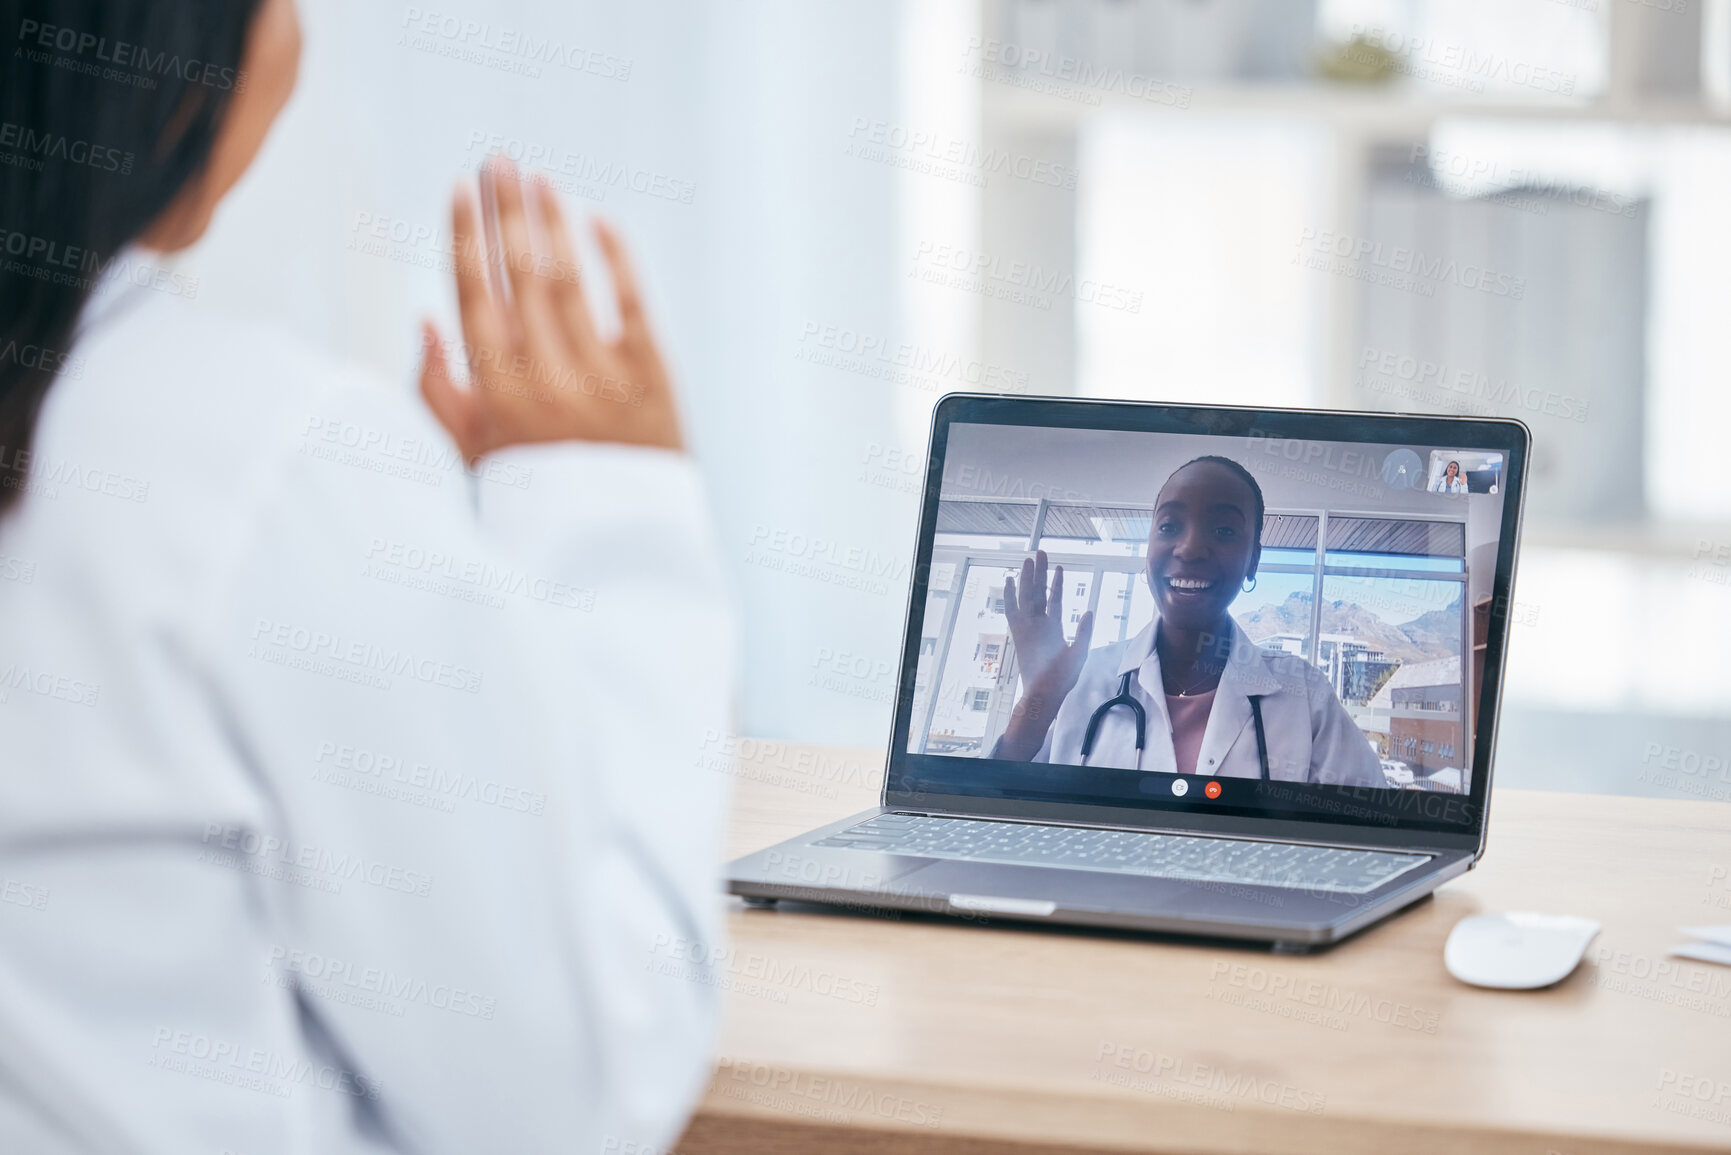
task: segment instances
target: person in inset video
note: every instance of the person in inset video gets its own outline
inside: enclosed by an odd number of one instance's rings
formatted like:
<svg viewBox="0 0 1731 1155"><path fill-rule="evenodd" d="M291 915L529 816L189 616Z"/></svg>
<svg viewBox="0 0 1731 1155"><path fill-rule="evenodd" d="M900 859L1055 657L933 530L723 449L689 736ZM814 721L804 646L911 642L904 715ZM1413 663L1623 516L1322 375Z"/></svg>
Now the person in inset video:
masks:
<svg viewBox="0 0 1731 1155"><path fill-rule="evenodd" d="M1458 461L1450 460L1442 473L1433 479L1428 488L1430 493L1464 494L1468 493L1468 485Z"/></svg>
<svg viewBox="0 0 1731 1155"><path fill-rule="evenodd" d="M1135 769L1151 772L1386 787L1379 756L1340 703L1323 672L1304 659L1262 650L1233 622L1228 609L1241 590L1254 587L1265 504L1256 479L1239 462L1205 455L1182 466L1160 488L1152 518L1145 573L1158 611L1154 622L1133 637L1091 652L1092 612L1081 615L1072 643L1063 641L1063 568L1055 565L1048 588L1045 552L1023 562L1020 582L1005 578L1005 611L1020 666L1022 694L991 756L999 759Z"/></svg>

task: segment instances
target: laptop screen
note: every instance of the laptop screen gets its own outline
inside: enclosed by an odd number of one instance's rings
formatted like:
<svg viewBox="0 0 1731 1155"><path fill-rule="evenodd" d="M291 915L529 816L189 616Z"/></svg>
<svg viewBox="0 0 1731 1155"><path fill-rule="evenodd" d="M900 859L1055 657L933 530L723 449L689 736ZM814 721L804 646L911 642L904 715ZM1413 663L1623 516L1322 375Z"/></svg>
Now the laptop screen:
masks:
<svg viewBox="0 0 1731 1155"><path fill-rule="evenodd" d="M1484 795L1477 739L1495 717L1485 678L1487 654L1500 665L1518 503L1513 501L1526 435L1516 423L953 398L939 411L927 497L899 712L890 790L1463 830L1476 825Z"/></svg>

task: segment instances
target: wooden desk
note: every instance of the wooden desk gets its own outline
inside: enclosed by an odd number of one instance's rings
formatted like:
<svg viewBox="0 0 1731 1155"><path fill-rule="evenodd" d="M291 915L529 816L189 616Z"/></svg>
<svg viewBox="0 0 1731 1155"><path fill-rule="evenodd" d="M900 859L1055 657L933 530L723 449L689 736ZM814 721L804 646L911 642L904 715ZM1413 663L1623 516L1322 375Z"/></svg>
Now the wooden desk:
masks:
<svg viewBox="0 0 1731 1155"><path fill-rule="evenodd" d="M682 1153L1031 1152L1037 1151L1562 1153L1731 1150L1731 969L1666 958L1678 926L1731 922L1731 805L1509 790L1495 793L1485 863L1416 907L1328 952L1297 957L1219 945L840 913L807 906L753 911L732 899L728 1008L716 1075L679 1149ZM738 856L876 803L882 751L743 743L729 853ZM1588 915L1605 924L1581 968L1554 989L1524 994L1464 987L1443 970L1442 944L1456 920L1472 912L1521 909Z"/></svg>

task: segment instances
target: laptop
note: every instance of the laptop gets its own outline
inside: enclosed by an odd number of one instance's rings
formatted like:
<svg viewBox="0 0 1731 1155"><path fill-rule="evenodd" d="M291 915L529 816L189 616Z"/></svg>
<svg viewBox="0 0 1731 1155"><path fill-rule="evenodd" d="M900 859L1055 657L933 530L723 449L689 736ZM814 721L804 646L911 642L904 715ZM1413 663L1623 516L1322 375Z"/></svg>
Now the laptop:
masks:
<svg viewBox="0 0 1731 1155"><path fill-rule="evenodd" d="M878 806L730 863L727 889L759 907L787 901L1246 940L1297 953L1338 941L1413 903L1473 866L1483 851L1530 432L1514 420L949 394L934 414L884 784Z"/></svg>

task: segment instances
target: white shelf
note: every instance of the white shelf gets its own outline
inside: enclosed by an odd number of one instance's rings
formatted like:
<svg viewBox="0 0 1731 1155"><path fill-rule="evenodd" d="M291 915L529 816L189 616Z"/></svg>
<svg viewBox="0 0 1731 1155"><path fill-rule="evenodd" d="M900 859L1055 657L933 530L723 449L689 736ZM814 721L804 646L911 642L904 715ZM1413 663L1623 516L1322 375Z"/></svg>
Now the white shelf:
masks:
<svg viewBox="0 0 1731 1155"><path fill-rule="evenodd" d="M1587 550L1695 561L1699 542L1705 540L1715 545L1731 542L1731 524L1713 523L1681 523L1654 521L1625 524L1585 525L1535 524L1530 522L1523 528L1522 543L1525 547Z"/></svg>
<svg viewBox="0 0 1731 1155"><path fill-rule="evenodd" d="M1527 100L1465 96L1441 97L1397 83L1381 86L1328 83L1193 86L1183 107L1075 86L1053 85L1078 95L1076 100L1024 89L990 79L981 81L986 120L1008 127L1065 131L1100 113L1178 116L1196 112L1229 112L1312 117L1375 135L1401 136L1423 131L1440 118L1463 117L1650 125L1702 125L1731 127L1731 109L1712 107L1693 100L1648 98L1635 102Z"/></svg>

